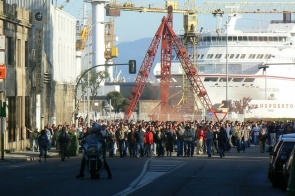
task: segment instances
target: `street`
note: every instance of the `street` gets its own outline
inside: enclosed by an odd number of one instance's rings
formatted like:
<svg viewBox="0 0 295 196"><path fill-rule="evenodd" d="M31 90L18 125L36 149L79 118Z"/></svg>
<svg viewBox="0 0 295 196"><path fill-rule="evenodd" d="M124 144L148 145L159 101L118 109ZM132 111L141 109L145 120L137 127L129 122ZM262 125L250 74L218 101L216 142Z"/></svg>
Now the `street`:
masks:
<svg viewBox="0 0 295 196"><path fill-rule="evenodd" d="M81 155L67 159L63 162L57 157L49 158L46 163L39 163L37 160L28 162L19 162L11 164L6 164L0 161L0 195L21 195L25 194L32 195L85 195L89 194L96 195L242 195L253 196L262 194L270 196L274 196L285 195L285 192L277 188L273 188L267 177L268 163L268 153L259 153L259 147L255 146L247 149L245 153L237 153L234 147L223 159L215 155L209 158L205 155L200 155L188 158L172 156L173 157L149 158L122 158L116 157L107 159L112 171L113 179L109 180L105 171L101 175L100 179L95 180L91 180L88 172L85 170L85 177L81 179L75 179L80 167Z"/></svg>

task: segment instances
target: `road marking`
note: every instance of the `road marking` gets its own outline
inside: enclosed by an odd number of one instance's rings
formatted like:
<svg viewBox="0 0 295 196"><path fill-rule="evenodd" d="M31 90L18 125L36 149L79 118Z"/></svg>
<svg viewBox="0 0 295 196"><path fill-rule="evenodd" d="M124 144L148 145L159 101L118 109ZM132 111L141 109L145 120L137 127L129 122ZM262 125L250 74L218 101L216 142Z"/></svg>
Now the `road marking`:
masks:
<svg viewBox="0 0 295 196"><path fill-rule="evenodd" d="M127 195L133 192L150 183L161 176L171 172L187 163L187 161L181 160L161 159L155 159L151 158L146 162L140 175L131 183L129 187L122 191L114 195L120 196Z"/></svg>

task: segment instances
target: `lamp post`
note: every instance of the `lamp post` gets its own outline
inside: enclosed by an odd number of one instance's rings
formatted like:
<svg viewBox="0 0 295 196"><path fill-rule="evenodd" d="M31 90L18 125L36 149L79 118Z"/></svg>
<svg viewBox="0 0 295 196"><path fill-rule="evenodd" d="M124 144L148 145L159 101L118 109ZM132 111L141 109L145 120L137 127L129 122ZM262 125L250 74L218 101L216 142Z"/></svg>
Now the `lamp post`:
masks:
<svg viewBox="0 0 295 196"><path fill-rule="evenodd" d="M228 19L226 23L226 102L229 108L228 92L228 25L230 18L230 16L228 16Z"/></svg>
<svg viewBox="0 0 295 196"><path fill-rule="evenodd" d="M136 72L136 61L134 60L129 60L129 62L128 63L116 64L102 64L93 66L85 71L80 77L77 81L75 89L75 97L74 110L73 115L74 115L74 119L76 127L78 127L78 122L76 118L75 118L78 114L77 99L78 99L77 94L78 87L81 80L85 75L87 73L91 70L98 67L106 66L110 66L125 65L129 65L129 73L131 74L135 74Z"/></svg>

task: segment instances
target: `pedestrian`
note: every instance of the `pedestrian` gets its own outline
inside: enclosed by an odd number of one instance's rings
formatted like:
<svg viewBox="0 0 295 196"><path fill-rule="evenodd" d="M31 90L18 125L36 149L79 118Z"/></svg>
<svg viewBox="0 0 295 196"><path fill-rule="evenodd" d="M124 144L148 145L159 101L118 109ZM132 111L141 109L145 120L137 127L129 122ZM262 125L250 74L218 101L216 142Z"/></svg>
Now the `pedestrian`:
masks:
<svg viewBox="0 0 295 196"><path fill-rule="evenodd" d="M157 126L155 131L156 131L155 141L157 145L156 144L157 152L157 156L160 157L164 156L164 150L165 134L163 133L162 126L161 124Z"/></svg>
<svg viewBox="0 0 295 196"><path fill-rule="evenodd" d="M258 139L260 143L260 149L261 153L264 153L265 151L265 144L268 138L265 128L262 128L262 129L258 136Z"/></svg>
<svg viewBox="0 0 295 196"><path fill-rule="evenodd" d="M136 142L136 156L137 158L145 156L144 155L144 143L145 131L146 131L144 127L141 125L139 125L138 130L138 132L137 130L135 134Z"/></svg>
<svg viewBox="0 0 295 196"><path fill-rule="evenodd" d="M192 156L192 149L194 146L193 147L194 134L189 124L187 124L185 128L183 136L184 140L184 156L188 156L186 157Z"/></svg>
<svg viewBox="0 0 295 196"><path fill-rule="evenodd" d="M66 156L69 160L69 151L68 147L69 149L70 139L69 134L67 132L66 127L63 127L61 132L58 138L59 145L60 147L60 151L61 161L64 161Z"/></svg>
<svg viewBox="0 0 295 196"><path fill-rule="evenodd" d="M27 129L31 134L31 140L32 144L31 142L32 145L31 149L33 152L36 151L38 152L39 147L38 146L38 138L40 134L38 131L38 128L35 128L34 130L27 128Z"/></svg>
<svg viewBox="0 0 295 196"><path fill-rule="evenodd" d="M212 149L214 136L213 129L213 124L210 124L207 128L206 135L206 139L207 153L208 157L211 157L212 155Z"/></svg>
<svg viewBox="0 0 295 196"><path fill-rule="evenodd" d="M176 139L176 135L175 131L171 126L171 124L167 124L166 132L165 133L166 137L164 138L166 138L165 145L166 143L166 148L167 156L172 156L172 153L174 149L174 144Z"/></svg>
<svg viewBox="0 0 295 196"><path fill-rule="evenodd" d="M118 148L120 155L121 159L122 158L126 156L125 151L125 142L127 131L123 126L122 122L117 129L115 133L117 142L118 142Z"/></svg>
<svg viewBox="0 0 295 196"><path fill-rule="evenodd" d="M41 158L44 157L44 162L46 162L47 154L47 150L49 141L47 136L46 134L46 130L44 129L42 130L41 131L41 132L38 138L39 150L40 151L39 156L39 161L41 164Z"/></svg>
<svg viewBox="0 0 295 196"><path fill-rule="evenodd" d="M180 157L178 156L183 156L183 151L184 135L184 130L181 124L180 123L177 127L176 133L176 137L177 151L177 156Z"/></svg>
<svg viewBox="0 0 295 196"><path fill-rule="evenodd" d="M254 145L258 145L258 137L261 130L261 128L258 124L256 121L252 129L254 140L253 138L254 144Z"/></svg>
<svg viewBox="0 0 295 196"><path fill-rule="evenodd" d="M204 150L203 145L204 147L205 131L205 127L203 125L199 125L199 127L196 133L197 148L196 149L197 154L204 154Z"/></svg>
<svg viewBox="0 0 295 196"><path fill-rule="evenodd" d="M135 151L136 153L136 145L135 134L136 128L135 124L132 124L130 132L128 132L127 137L127 138L129 145L129 155L130 157L134 157L136 156Z"/></svg>
<svg viewBox="0 0 295 196"><path fill-rule="evenodd" d="M152 155L152 146L154 142L154 132L152 130L152 125L149 125L146 131L145 137L146 151L146 155L147 157L151 157Z"/></svg>
<svg viewBox="0 0 295 196"><path fill-rule="evenodd" d="M240 153L242 150L244 153L244 148L242 147L243 143L242 145L243 140L242 142L244 136L243 127L242 129L241 124L238 123L237 125L236 123L234 136L235 140L235 143L237 148L237 152Z"/></svg>
<svg viewBox="0 0 295 196"><path fill-rule="evenodd" d="M226 144L228 140L226 132L224 127L222 126L221 125L218 135L218 146L219 150L220 158L223 158L225 155L225 150Z"/></svg>

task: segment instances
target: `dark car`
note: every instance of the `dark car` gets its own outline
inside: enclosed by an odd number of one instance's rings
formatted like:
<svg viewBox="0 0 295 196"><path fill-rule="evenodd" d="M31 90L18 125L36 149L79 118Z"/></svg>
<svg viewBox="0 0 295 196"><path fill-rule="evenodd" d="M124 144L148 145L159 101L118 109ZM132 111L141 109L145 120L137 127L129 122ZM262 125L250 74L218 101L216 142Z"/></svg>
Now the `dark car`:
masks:
<svg viewBox="0 0 295 196"><path fill-rule="evenodd" d="M285 138L284 140L280 140L276 146L273 152L271 157L271 161L269 165L269 177L272 182L273 186L282 186L283 178L283 166L289 158L292 151L295 145L295 138Z"/></svg>
<svg viewBox="0 0 295 196"><path fill-rule="evenodd" d="M289 158L285 164L283 166L283 181L282 188L285 189L287 188L288 183L291 169L294 157L295 151L295 147L294 147L291 153Z"/></svg>
<svg viewBox="0 0 295 196"><path fill-rule="evenodd" d="M292 141L295 139L291 138L293 139L285 138L281 138L274 146L270 146L269 149L270 158L269 159L269 166L268 177L271 181L271 171L273 163L277 155L278 151L280 148L283 142L283 141L288 140L292 140Z"/></svg>

